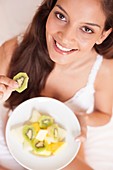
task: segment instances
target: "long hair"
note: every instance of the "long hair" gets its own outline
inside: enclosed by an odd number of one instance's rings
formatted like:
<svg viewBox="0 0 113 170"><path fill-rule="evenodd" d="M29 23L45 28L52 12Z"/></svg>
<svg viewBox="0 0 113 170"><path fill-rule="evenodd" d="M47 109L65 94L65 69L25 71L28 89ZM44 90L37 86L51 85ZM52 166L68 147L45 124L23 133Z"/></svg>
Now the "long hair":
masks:
<svg viewBox="0 0 113 170"><path fill-rule="evenodd" d="M112 59L113 57L113 0L101 0L102 8L106 17L106 23L105 21L104 31L106 31L110 29L111 27L112 29L112 31L108 37L104 40L102 44L98 45L95 45L95 48L98 53L104 56L104 58Z"/></svg>
<svg viewBox="0 0 113 170"><path fill-rule="evenodd" d="M46 81L49 74L53 69L54 68L54 64L52 60L50 58L48 53L46 41L46 37L45 33L46 31L45 26L46 28L46 22L49 14L55 5L57 1L58 0L44 0L38 9L33 19L24 36L24 38L20 45L16 48L13 54L11 62L9 68L7 77L13 78L17 73L22 72L22 71L27 73L29 77L29 81L27 89L21 93L13 92L9 99L6 102L6 106L12 109L22 102L30 98L40 96L41 92L45 86ZM113 58L113 30L112 32L104 42L100 45L95 45L95 48L98 53L103 55L107 58ZM101 0L103 9L105 13L106 17L105 30L108 30L109 28L113 28L113 0Z"/></svg>
<svg viewBox="0 0 113 170"><path fill-rule="evenodd" d="M33 97L40 96L40 91L44 88L46 80L49 74L54 67L54 64L50 59L47 49L45 33L45 27L48 16L54 6L56 2L55 0L44 0L38 9L35 15L24 36L24 38L20 45L16 48L13 54L11 62L9 68L7 76L11 78L13 78L17 73L21 72L25 72L28 74L29 78L28 88L24 91L22 93L18 93L14 91L8 100L6 101L5 106L10 108L12 109L23 101Z"/></svg>

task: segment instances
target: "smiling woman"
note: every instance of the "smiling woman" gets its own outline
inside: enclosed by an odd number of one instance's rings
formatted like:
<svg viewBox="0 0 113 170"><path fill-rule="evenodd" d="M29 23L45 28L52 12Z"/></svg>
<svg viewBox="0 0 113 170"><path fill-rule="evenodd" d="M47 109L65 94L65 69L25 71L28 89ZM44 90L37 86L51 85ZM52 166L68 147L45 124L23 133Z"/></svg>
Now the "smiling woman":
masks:
<svg viewBox="0 0 113 170"><path fill-rule="evenodd" d="M31 23L20 41L18 43L18 37L8 41L9 42L4 43L0 50L1 52L0 58L2 62L0 73L1 73L0 80L0 88L1 102L5 102L5 106L12 110L22 102L30 98L44 96L57 99L64 103L73 110L74 113L76 114L81 126L81 135L76 139L83 141L83 146L81 145L80 151L74 161L70 165L66 167L66 170L71 170L76 168L83 170L82 165L92 167L89 169L106 169L113 170L113 159L112 155L113 151L113 125L111 117L112 116L113 96L113 71L113 0L44 0L36 12ZM14 91L16 85L18 86L12 78L19 72L26 72L29 78L28 88L20 94ZM4 70L4 76L2 76L2 70Z"/></svg>

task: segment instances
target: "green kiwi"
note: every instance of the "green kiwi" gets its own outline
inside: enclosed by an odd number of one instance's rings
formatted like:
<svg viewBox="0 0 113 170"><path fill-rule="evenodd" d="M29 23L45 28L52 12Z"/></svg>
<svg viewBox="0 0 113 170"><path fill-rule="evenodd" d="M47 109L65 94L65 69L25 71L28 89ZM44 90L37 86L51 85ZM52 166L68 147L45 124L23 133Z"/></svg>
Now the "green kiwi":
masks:
<svg viewBox="0 0 113 170"><path fill-rule="evenodd" d="M32 146L35 152L36 151L38 153L39 153L46 150L47 146L46 142L44 141L39 141L39 140L35 138L32 142Z"/></svg>
<svg viewBox="0 0 113 170"><path fill-rule="evenodd" d="M17 81L19 85L19 87L15 89L16 91L20 93L26 89L28 85L28 82L29 78L27 74L23 72L21 72L19 73L13 77L13 80Z"/></svg>
<svg viewBox="0 0 113 170"><path fill-rule="evenodd" d="M30 125L25 125L23 128L23 135L25 140L29 142L31 141L36 137L37 133L36 128L35 130L34 126Z"/></svg>
<svg viewBox="0 0 113 170"><path fill-rule="evenodd" d="M52 117L45 115L41 115L43 116L40 116L39 120L38 120L40 128L42 128L43 129L48 127L52 125L54 121Z"/></svg>
<svg viewBox="0 0 113 170"><path fill-rule="evenodd" d="M48 137L45 139L50 143L51 142L55 143L53 142L58 142L64 140L64 139L66 136L66 131L62 128L61 128L56 124L54 124L48 128Z"/></svg>
<svg viewBox="0 0 113 170"><path fill-rule="evenodd" d="M59 132L58 125L56 124L54 124L48 128L48 137L46 139L47 141L54 142L58 142L59 140Z"/></svg>

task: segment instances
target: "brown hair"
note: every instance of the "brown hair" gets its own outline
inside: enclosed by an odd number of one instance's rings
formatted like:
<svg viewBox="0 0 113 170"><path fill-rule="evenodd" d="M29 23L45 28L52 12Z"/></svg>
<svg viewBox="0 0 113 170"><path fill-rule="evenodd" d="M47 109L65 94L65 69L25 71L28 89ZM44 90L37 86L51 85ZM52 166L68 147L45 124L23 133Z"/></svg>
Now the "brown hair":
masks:
<svg viewBox="0 0 113 170"><path fill-rule="evenodd" d="M95 48L98 53L104 56L104 58L109 58L107 59L113 58L113 30L112 30L111 34L105 39L103 43L99 45L95 45ZM106 31L110 29L111 28L113 29L113 0L101 0L102 8L105 14L106 18L106 20L104 30Z"/></svg>
<svg viewBox="0 0 113 170"><path fill-rule="evenodd" d="M29 77L29 81L28 88L20 94L14 91L8 100L7 99L6 106L12 109L19 104L24 101L28 99L33 97L40 96L40 94L45 85L47 77L54 67L54 63L51 60L48 53L47 49L45 33L45 28L47 19L49 14L53 8L57 0L44 0L38 9L31 23L24 36L24 38L20 45L15 49L10 65L8 73L8 76L11 78L19 72L23 71L27 73ZM106 40L100 45L95 45L95 48L99 54L105 55L108 59L113 57L113 31ZM108 30L109 28L113 28L113 0L101 0L102 2L102 6L104 10L107 17L107 19L105 25L105 30Z"/></svg>

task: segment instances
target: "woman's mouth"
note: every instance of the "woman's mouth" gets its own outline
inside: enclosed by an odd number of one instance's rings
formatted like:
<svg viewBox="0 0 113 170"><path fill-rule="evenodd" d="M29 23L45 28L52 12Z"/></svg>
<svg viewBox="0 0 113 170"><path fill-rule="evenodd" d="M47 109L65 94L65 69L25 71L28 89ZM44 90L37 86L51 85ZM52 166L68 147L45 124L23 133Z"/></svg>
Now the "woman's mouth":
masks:
<svg viewBox="0 0 113 170"><path fill-rule="evenodd" d="M69 48L64 47L56 41L54 39L54 46L55 50L61 54L69 54L77 50Z"/></svg>

